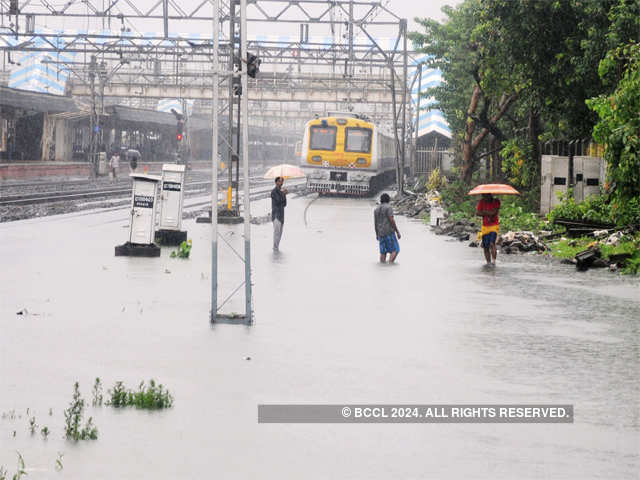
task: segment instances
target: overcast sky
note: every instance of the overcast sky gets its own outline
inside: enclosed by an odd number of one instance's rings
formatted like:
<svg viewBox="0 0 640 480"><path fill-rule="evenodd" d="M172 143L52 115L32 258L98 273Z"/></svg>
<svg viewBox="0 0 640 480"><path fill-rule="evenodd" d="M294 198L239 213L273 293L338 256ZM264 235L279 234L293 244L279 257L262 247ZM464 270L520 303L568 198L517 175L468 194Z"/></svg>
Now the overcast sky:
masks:
<svg viewBox="0 0 640 480"><path fill-rule="evenodd" d="M448 5L455 6L463 0L391 0L388 8L397 15L402 18L407 18L409 21L409 31L419 30L419 25L412 20L416 17L431 18L440 21L444 20L445 17L441 10L442 5Z"/></svg>
<svg viewBox="0 0 640 480"><path fill-rule="evenodd" d="M412 20L416 17L429 17L441 21L445 18L441 11L442 5L456 5L463 0L391 0L387 3L383 0L383 4L396 15L409 21L409 31L419 30L419 25ZM43 27L69 29L101 29L103 20L95 17L89 20L80 18L58 17L54 19L39 17L37 27ZM299 35L299 28L297 24L281 22L280 23L250 24L250 35ZM201 33L211 33L211 27L210 22L185 22L169 21L169 31L176 33L196 32ZM127 26L142 33L162 31L162 20L149 21L134 19ZM377 37L395 37L397 33L396 29L389 27L381 27L369 32ZM180 0L179 4L184 10L190 12L202 4L202 0ZM261 3L261 8L273 15L279 14L284 4L275 4ZM154 5L158 5L157 0L137 0L134 4L142 11L146 11ZM318 15L326 10L326 6L319 4L314 5L305 4L304 8L312 15ZM328 25L311 25L310 35L327 35L329 30ZM122 12L126 14L132 10L125 2L119 1L112 10L113 15ZM302 19L303 15L295 7L282 17L298 18ZM356 17L360 16L369 11L369 7L355 7ZM120 28L120 23L116 18L111 18L111 28L115 30ZM75 12L83 14L90 11L78 3ZM257 17L255 7L248 5L249 17ZM101 0L88 0L100 10ZM392 20L389 16L383 19L384 14L380 14L376 20ZM161 9L157 9L154 13L161 13ZM205 6L201 13L209 9ZM170 13L174 12L171 6ZM39 1L33 4L38 5Z"/></svg>

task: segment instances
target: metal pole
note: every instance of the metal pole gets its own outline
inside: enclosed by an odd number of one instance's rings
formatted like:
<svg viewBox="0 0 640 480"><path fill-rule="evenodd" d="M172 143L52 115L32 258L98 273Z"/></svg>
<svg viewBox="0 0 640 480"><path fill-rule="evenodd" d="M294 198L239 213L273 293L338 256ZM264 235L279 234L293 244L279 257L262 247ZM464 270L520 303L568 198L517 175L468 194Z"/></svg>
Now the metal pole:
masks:
<svg viewBox="0 0 640 480"><path fill-rule="evenodd" d="M399 154L400 149L398 135L398 120L396 100L395 75L392 60L389 61L389 66L391 73L391 88L392 98L393 120L393 124L395 152L396 174L396 181L398 188L398 195L402 195L402 175Z"/></svg>
<svg viewBox="0 0 640 480"><path fill-rule="evenodd" d="M423 65L421 62L418 66L419 70L418 87L418 92L416 113L415 136L413 161L414 175L417 171L417 151L419 134L420 114L421 92L422 73Z"/></svg>
<svg viewBox="0 0 640 480"><path fill-rule="evenodd" d="M211 306L210 323L215 322L217 310L217 277L218 273L217 250L217 239L218 231L217 227L218 207L217 203L218 197L218 104L219 100L218 95L219 65L218 60L219 36L219 0L213 0L213 64L212 87L212 193L211 206L212 236L211 265Z"/></svg>
<svg viewBox="0 0 640 480"><path fill-rule="evenodd" d="M229 77L229 86L228 130L228 164L229 178L227 192L227 209L232 210L232 194L233 172L233 157L237 152L237 147L234 151L233 119L234 115L233 111L234 101L234 96L233 77ZM229 69L230 73L234 71L234 62L236 42L235 41L235 0L229 1L229 36L230 46Z"/></svg>
<svg viewBox="0 0 640 480"><path fill-rule="evenodd" d="M353 67L354 51L353 44L354 34L353 11L353 1L350 1L349 6L348 34L349 64L349 69L345 73L348 75L353 75L353 71L354 65Z"/></svg>
<svg viewBox="0 0 640 480"><path fill-rule="evenodd" d="M164 35L164 39L168 38L168 0L164 0L162 1L163 7L163 17Z"/></svg>
<svg viewBox="0 0 640 480"><path fill-rule="evenodd" d="M403 33L403 105L402 109L403 113L402 128L402 147L401 151L402 155L401 161L402 169L402 186L399 193L404 194L404 177L405 169L406 147L406 122L408 75L408 65L407 42L407 19L401 19L401 26Z"/></svg>
<svg viewBox="0 0 640 480"><path fill-rule="evenodd" d="M247 323L252 323L252 296L251 273L250 236L250 218L251 212L250 207L249 184L248 131L248 64L242 69L241 78L242 89L241 106L242 128L242 151L244 183L244 213L245 269L245 299L246 305L245 310ZM248 59L247 52L247 0L240 0L241 16L241 61Z"/></svg>
<svg viewBox="0 0 640 480"><path fill-rule="evenodd" d="M238 97L237 123L236 144L236 153L239 159L240 154L241 144L241 104L240 97ZM238 216L239 214L239 204L240 206L239 197L239 191L240 187L239 178L240 164L238 163L236 170L236 178L235 201L236 207L238 210Z"/></svg>
<svg viewBox="0 0 640 480"><path fill-rule="evenodd" d="M90 88L91 96L91 104L90 127L90 133L89 138L90 140L89 151L90 178L97 178L96 160L95 156L96 150L95 144L96 140L96 134L95 130L96 122L96 93L95 89L96 61L96 57L92 54L89 69Z"/></svg>

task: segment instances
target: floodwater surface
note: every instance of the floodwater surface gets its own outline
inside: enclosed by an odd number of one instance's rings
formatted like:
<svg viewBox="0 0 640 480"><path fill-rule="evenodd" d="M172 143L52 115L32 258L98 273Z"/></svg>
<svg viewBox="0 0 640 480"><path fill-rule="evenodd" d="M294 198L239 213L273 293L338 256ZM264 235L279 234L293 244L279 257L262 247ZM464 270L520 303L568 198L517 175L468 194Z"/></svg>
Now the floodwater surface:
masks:
<svg viewBox="0 0 640 480"><path fill-rule="evenodd" d="M305 197L289 200L280 254L271 252L272 224L251 226L255 319L253 326L209 325L211 226L190 221L183 223L194 243L190 260L171 259L169 247L156 259L113 257L113 247L126 241L127 221L122 212L62 216L0 224L3 277L0 289L0 431L0 464L13 474L20 451L30 479L187 479L205 478L244 479L515 479L632 479L640 472L639 357L640 281L603 271L576 272L573 268L541 257L499 256L496 269L484 269L482 251L431 233L423 223L398 217L401 251L396 265L379 265L373 222L373 200L326 198ZM375 403L428 404L574 404L574 422L565 424L257 424L258 403L331 404ZM91 388L97 376L108 389L119 379L132 388L151 377L167 386L175 398L174 408L158 412L91 407ZM243 265L227 244L242 253L242 226L220 227L220 302L242 282ZM63 439L64 411L68 406L77 380L100 434L97 440L74 443ZM49 427L50 438L30 434L26 408L40 427ZM243 298L236 296L222 308L227 312L243 312ZM268 204L260 201L252 208L255 216L265 214ZM63 453L61 471L54 470L59 453Z"/></svg>

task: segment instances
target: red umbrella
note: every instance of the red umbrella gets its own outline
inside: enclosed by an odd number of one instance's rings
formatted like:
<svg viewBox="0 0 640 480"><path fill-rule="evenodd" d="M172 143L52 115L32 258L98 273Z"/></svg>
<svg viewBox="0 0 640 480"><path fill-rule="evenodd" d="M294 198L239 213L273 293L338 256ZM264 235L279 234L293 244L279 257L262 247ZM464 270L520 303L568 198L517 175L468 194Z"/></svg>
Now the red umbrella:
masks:
<svg viewBox="0 0 640 480"><path fill-rule="evenodd" d="M520 193L514 188L509 185L505 184L482 184L469 191L467 195L480 195L484 194L503 195L520 195Z"/></svg>

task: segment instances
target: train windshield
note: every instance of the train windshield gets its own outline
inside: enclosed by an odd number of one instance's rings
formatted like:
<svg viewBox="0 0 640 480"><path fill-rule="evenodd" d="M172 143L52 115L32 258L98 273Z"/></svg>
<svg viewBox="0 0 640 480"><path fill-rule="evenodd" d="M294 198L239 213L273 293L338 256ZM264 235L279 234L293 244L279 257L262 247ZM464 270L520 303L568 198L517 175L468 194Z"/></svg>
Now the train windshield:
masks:
<svg viewBox="0 0 640 480"><path fill-rule="evenodd" d="M310 129L310 150L323 150L334 151L336 146L336 136L337 128L334 126L312 126Z"/></svg>
<svg viewBox="0 0 640 480"><path fill-rule="evenodd" d="M365 128L346 128L346 136L345 151L351 152L370 153L371 147L371 141L372 133L371 129Z"/></svg>

